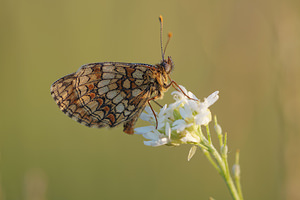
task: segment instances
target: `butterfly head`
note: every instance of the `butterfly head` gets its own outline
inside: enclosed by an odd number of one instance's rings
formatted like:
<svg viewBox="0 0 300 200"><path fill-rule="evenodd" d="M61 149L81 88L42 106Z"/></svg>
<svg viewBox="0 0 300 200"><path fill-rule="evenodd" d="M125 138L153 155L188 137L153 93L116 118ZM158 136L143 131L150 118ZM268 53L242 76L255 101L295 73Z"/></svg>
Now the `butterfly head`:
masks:
<svg viewBox="0 0 300 200"><path fill-rule="evenodd" d="M164 71L168 74L170 74L174 68L174 64L170 56L169 55L167 60L163 60L161 64L161 65L164 69Z"/></svg>

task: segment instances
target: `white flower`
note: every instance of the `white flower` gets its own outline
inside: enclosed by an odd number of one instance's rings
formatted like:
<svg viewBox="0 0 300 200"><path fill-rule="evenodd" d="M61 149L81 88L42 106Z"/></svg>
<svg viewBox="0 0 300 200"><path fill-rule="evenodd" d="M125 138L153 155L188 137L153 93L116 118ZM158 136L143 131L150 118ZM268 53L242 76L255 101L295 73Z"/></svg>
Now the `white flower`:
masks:
<svg viewBox="0 0 300 200"><path fill-rule="evenodd" d="M211 113L209 107L217 101L219 97L217 91L211 94L211 95L204 99L204 102L200 102L196 96L191 92L187 91L183 86L179 86L184 93L177 91L172 92L173 98L175 101L174 103L167 105L160 109L159 114L155 113L157 119L158 125L156 130L156 121L152 111L150 107L146 107L144 113L142 113L140 117L142 120L150 122L151 126L141 127L135 129L135 134L142 134L147 141L144 141L144 144L150 146L172 145L189 144L198 144L201 140L201 135L199 132L201 124L205 126L211 121Z"/></svg>
<svg viewBox="0 0 300 200"><path fill-rule="evenodd" d="M177 130L177 132L181 132L187 128L193 125L192 123L188 124L187 124L185 120L181 119L178 119L180 120L176 120L172 125L172 128L173 130Z"/></svg>
<svg viewBox="0 0 300 200"><path fill-rule="evenodd" d="M200 137L197 135L193 135L189 132L187 131L186 135L180 140L184 143L199 143L200 141Z"/></svg>
<svg viewBox="0 0 300 200"><path fill-rule="evenodd" d="M144 144L148 146L159 146L164 145L169 143L171 133L171 129L169 124L167 121L165 128L165 134L161 134L154 126L140 127L135 129L135 134L142 134L144 137L145 138L149 140L150 141L144 141Z"/></svg>

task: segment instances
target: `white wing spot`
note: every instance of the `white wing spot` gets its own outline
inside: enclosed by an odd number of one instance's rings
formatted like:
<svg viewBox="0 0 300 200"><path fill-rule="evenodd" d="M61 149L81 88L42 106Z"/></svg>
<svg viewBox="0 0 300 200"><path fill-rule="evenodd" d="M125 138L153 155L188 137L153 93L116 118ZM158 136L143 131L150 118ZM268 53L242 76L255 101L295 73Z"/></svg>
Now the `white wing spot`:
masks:
<svg viewBox="0 0 300 200"><path fill-rule="evenodd" d="M132 113L129 111L125 110L124 113L125 116L130 115Z"/></svg>
<svg viewBox="0 0 300 200"><path fill-rule="evenodd" d="M109 91L109 89L106 85L105 87L103 87L99 89L98 88L98 92L100 95L105 93Z"/></svg>
<svg viewBox="0 0 300 200"><path fill-rule="evenodd" d="M114 67L110 65L106 66L103 66L102 69L103 72L113 72L114 71Z"/></svg>
<svg viewBox="0 0 300 200"><path fill-rule="evenodd" d="M123 75L126 75L126 72L124 68L122 67L116 67L116 70Z"/></svg>
<svg viewBox="0 0 300 200"><path fill-rule="evenodd" d="M123 100L123 98L121 94L119 94L113 99L113 103L117 104L118 103Z"/></svg>
<svg viewBox="0 0 300 200"><path fill-rule="evenodd" d="M119 90L112 90L114 91L109 91L107 94L107 98L109 99L113 99L116 95L117 97L118 91Z"/></svg>
<svg viewBox="0 0 300 200"><path fill-rule="evenodd" d="M89 79L89 77L87 76L83 76L79 77L79 84L81 85L86 83Z"/></svg>
<svg viewBox="0 0 300 200"><path fill-rule="evenodd" d="M115 78L117 79L121 79L123 76L124 75L118 74L117 73Z"/></svg>
<svg viewBox="0 0 300 200"><path fill-rule="evenodd" d="M127 98L125 97L127 96L125 92L121 91L123 92L120 93L123 98Z"/></svg>
<svg viewBox="0 0 300 200"><path fill-rule="evenodd" d="M143 72L139 70L137 70L133 73L132 74L133 78L139 79L143 79Z"/></svg>
<svg viewBox="0 0 300 200"><path fill-rule="evenodd" d="M116 111L120 113L124 111L124 105L121 103L116 106Z"/></svg>
<svg viewBox="0 0 300 200"><path fill-rule="evenodd" d="M81 86L80 86L76 89L79 90L80 94L83 95L87 93L87 88L85 85Z"/></svg>
<svg viewBox="0 0 300 200"><path fill-rule="evenodd" d="M123 87L129 89L130 87L130 82L127 78L123 83Z"/></svg>
<svg viewBox="0 0 300 200"><path fill-rule="evenodd" d="M138 79L139 80L135 80L135 84L139 86L142 85L143 81L144 83L144 80Z"/></svg>
<svg viewBox="0 0 300 200"><path fill-rule="evenodd" d="M112 90L116 89L116 88L119 86L115 83L108 85L109 89Z"/></svg>
<svg viewBox="0 0 300 200"><path fill-rule="evenodd" d="M135 106L134 105L130 105L129 107L128 105L128 110L130 111L134 110Z"/></svg>
<svg viewBox="0 0 300 200"><path fill-rule="evenodd" d="M110 82L110 80L101 80L98 84L99 89L100 88L109 84Z"/></svg>
<svg viewBox="0 0 300 200"><path fill-rule="evenodd" d="M115 78L115 74L111 73L103 73L103 79L111 79Z"/></svg>
<svg viewBox="0 0 300 200"><path fill-rule="evenodd" d="M132 95L135 97L139 95L142 91L139 89L135 89L132 91Z"/></svg>
<svg viewBox="0 0 300 200"><path fill-rule="evenodd" d="M89 66L85 66L83 69L82 67L77 71L82 71L78 74L81 76L87 75L91 73L92 73L92 69L90 68L86 68Z"/></svg>

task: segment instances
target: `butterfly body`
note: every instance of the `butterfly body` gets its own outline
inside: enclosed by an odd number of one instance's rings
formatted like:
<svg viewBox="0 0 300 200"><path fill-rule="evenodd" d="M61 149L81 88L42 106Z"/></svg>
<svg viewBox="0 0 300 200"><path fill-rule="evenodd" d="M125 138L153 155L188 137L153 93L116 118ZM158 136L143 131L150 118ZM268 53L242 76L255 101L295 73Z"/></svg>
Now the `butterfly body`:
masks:
<svg viewBox="0 0 300 200"><path fill-rule="evenodd" d="M93 63L84 65L76 72L63 77L54 82L51 87L51 94L54 99L61 110L70 117L80 123L90 127L114 127L122 123L124 124L124 133L133 134L134 125L146 105L148 101L163 97L163 93L169 88L168 79L168 74L173 70L173 64L170 57L168 61L164 60L159 64L155 65L151 65L139 63L131 63L113 62Z"/></svg>

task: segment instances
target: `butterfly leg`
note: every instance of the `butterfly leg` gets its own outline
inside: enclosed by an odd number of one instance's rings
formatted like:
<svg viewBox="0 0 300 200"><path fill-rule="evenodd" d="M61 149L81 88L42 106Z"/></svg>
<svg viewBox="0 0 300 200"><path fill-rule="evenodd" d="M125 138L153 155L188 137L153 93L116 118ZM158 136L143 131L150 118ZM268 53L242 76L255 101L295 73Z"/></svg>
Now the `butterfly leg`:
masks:
<svg viewBox="0 0 300 200"><path fill-rule="evenodd" d="M153 100L155 103L155 99L159 97L157 96L156 96L152 98L147 101L151 110L152 111L156 121L156 130L158 126L158 122L157 117L153 108L151 104L150 105L150 101Z"/></svg>
<svg viewBox="0 0 300 200"><path fill-rule="evenodd" d="M167 85L163 87L168 88L171 86L173 86L176 90L180 92L189 99L191 100L198 101L200 100L196 99L190 97L186 94L185 93L179 86L176 82L170 79L172 81Z"/></svg>
<svg viewBox="0 0 300 200"><path fill-rule="evenodd" d="M156 101L154 99L153 102L159 106L161 108L163 108L163 106Z"/></svg>

